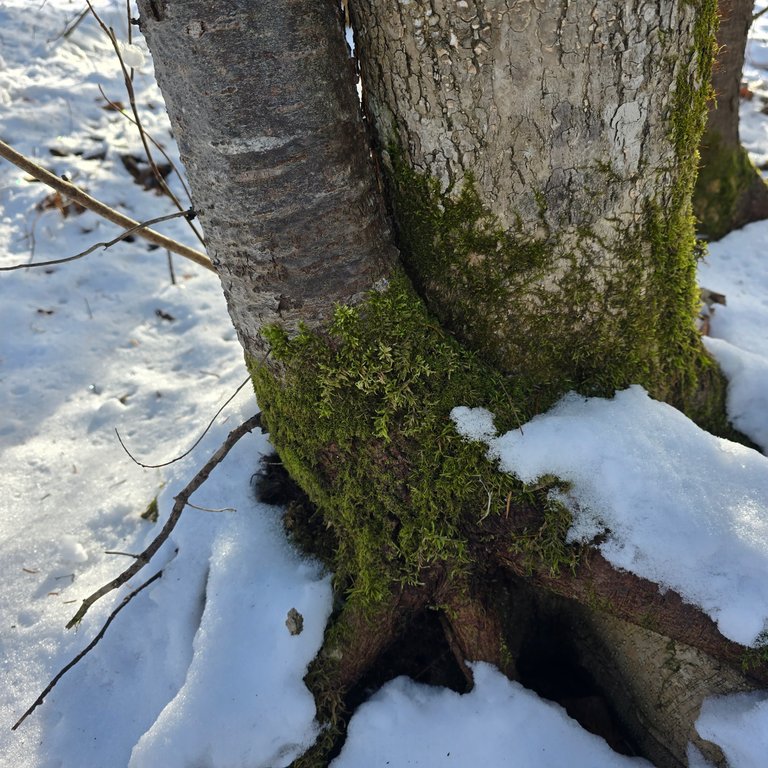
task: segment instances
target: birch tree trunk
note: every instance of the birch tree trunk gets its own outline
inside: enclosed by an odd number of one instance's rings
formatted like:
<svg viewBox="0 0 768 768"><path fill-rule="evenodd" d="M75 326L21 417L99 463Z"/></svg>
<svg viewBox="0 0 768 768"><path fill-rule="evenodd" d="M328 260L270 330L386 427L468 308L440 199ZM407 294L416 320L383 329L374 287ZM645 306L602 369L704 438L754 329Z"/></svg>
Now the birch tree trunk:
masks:
<svg viewBox="0 0 768 768"><path fill-rule="evenodd" d="M270 4L241 2L222 5L202 0L181 3L165 0L141 2L141 24L153 54L157 79L163 92L194 193L195 207L205 231L209 253L219 274L235 328L248 355L261 358L266 352L260 328L275 322L295 331L300 322L315 328L328 322L335 303L353 304L390 272L396 257L373 176L354 90L350 88L354 65L339 29L339 12L333 1L284 0L278 14Z"/></svg>
<svg viewBox="0 0 768 768"><path fill-rule="evenodd" d="M723 639L712 622L673 593L610 567L598 554L565 544L570 513L547 497L550 487L527 488L489 463L481 446L458 437L448 417L455 404L489 407L500 430L523 423L570 387L601 394L637 381L702 417L723 416L721 382L694 334L694 235L690 201L713 49L713 1L544 3L539 10L526 0L356 1L351 10L357 30L367 118L377 145L371 154L336 0L287 0L282 3L139 0L141 19L210 251L251 370L260 408L282 462L315 507L293 506L289 516L306 543L332 565L343 601L307 678L326 724L321 740L297 765L323 765L341 734L350 693L393 645L424 626L435 615L455 672L470 678L465 659L489 661L515 677L524 631L536 616L519 584L606 609L629 621L653 620L659 632L737 665L744 649ZM383 167L387 196L409 282L397 257L371 156Z"/></svg>

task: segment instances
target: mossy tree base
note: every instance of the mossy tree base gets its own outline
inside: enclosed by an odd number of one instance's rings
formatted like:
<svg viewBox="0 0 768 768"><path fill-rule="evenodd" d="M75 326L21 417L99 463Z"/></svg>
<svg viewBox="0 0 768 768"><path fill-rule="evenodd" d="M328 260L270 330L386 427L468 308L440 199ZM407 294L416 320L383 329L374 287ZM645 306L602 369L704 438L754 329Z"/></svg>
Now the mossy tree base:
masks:
<svg viewBox="0 0 768 768"><path fill-rule="evenodd" d="M403 278L394 278L386 289L375 293L355 308L339 307L334 321L325 333L304 330L291 338L277 327L264 332L272 346L269 364L251 362L252 375L270 437L286 468L315 504L322 519L337 545L332 564L343 607L329 628L323 648L307 678L317 698L319 715L329 724L316 748L297 765L321 765L344 723L344 700L351 689L425 610L437 610L449 646L462 668L464 659L490 661L515 677L518 642L508 632L508 611L495 592L498 573L513 574L538 587L644 625L738 665L745 649L721 638L712 621L670 591L661 596L655 584L615 570L594 551L565 544L571 514L547 495L558 482L555 478L531 488L498 471L478 444L465 441L456 432L449 414L455 405L482 406L494 412L499 430L519 427L539 409L542 395L535 382L500 374L449 336L429 314ZM724 389L716 368L698 350L691 361L678 367L680 382L667 381L668 392L686 391L689 405L710 419L722 414ZM768 668L758 665L749 674L768 681Z"/></svg>

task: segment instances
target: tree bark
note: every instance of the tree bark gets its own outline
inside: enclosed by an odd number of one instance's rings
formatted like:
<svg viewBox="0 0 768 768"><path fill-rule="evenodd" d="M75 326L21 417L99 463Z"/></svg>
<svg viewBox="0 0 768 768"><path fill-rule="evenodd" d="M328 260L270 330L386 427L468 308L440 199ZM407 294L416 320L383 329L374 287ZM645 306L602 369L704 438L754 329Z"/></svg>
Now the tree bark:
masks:
<svg viewBox="0 0 768 768"><path fill-rule="evenodd" d="M522 423L568 388L605 392L638 380L662 396L695 390L704 355L693 328L695 282L690 198L713 41L713 2L593 2L590 9L547 1L540 11L525 0L471 0L398 3L358 0L352 9L358 28L368 118L373 124L407 269L440 320L436 321L403 277L385 217L335 0L289 0L276 6L237 0L225 7L201 1L139 0L142 21L209 247L243 346L271 439L290 473L320 510L337 541L336 574L348 597L308 678L328 719L348 691L425 606L439 607L453 654L492 661L514 675L515 642L507 643L508 618L494 601L489 573L502 567L544 588L640 622L655 621L662 631L734 661L742 650L722 640L705 616L647 582L616 573L594 553L558 571L548 554L524 548L522 524L547 525L546 489L530 489L496 470L479 447L460 438L451 425L449 410L459 402L493 409L500 428ZM566 528L555 529L555 550L564 556ZM306 760L322 764L325 744Z"/></svg>
<svg viewBox="0 0 768 768"><path fill-rule="evenodd" d="M676 366L697 344L690 331L695 292L689 195L696 171L692 157L700 135L713 42L707 31L713 3L633 2L532 3L527 0L415 0L406 4L378 0L351 0L366 106L389 177L389 190L406 266L438 318L474 349L505 371L563 388L612 391L633 380L668 400Z"/></svg>
<svg viewBox="0 0 768 768"><path fill-rule="evenodd" d="M712 239L718 239L731 231L751 222L768 217L768 187L742 147L739 136L740 90L745 51L754 5L751 0L719 0L720 21L717 38L719 50L712 77L714 98L709 107L707 128L700 146L700 170L694 197L694 208L702 233Z"/></svg>
<svg viewBox="0 0 768 768"><path fill-rule="evenodd" d="M390 273L396 256L377 190L355 93L350 86L354 66L340 31L339 5L331 0L284 0L279 13L269 4L240 1L222 5L201 0L182 3L159 0L141 0L141 28L152 51L156 71L195 196L195 207L206 233L210 255L220 277L232 319L247 355L260 358L268 351L261 334L262 327L273 322L294 330L301 322L315 328L327 323L335 303L354 304Z"/></svg>

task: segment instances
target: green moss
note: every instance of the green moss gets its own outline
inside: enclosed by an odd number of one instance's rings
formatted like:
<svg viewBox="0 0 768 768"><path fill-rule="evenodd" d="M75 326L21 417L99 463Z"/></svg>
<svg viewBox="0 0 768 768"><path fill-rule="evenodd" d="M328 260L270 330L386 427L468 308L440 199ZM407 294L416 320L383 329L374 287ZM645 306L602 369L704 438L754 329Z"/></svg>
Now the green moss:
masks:
<svg viewBox="0 0 768 768"><path fill-rule="evenodd" d="M763 631L758 636L755 642L754 647L748 648L744 651L741 664L743 671L747 672L758 669L768 667L768 631Z"/></svg>
<svg viewBox="0 0 768 768"><path fill-rule="evenodd" d="M711 365L693 325L698 309L696 274L697 249L691 199L697 168L697 149L705 123L714 46L716 1L699 1L692 47L676 63L678 74L670 117L670 139L677 153L675 167L659 169L659 194L647 203L644 220L630 227L615 221L609 237L587 225L563 235L547 227L546 201L540 191L530 191L539 202L540 227L536 237L523 231L522 223L505 230L490 210L484 206L471 175L444 191L436 179L415 171L395 143L388 148L389 187L407 272L441 323L496 368L524 382L524 388L535 396L532 410L543 410L566 391L575 389L587 395L608 396L632 383L641 383L654 397L671 402L696 416L717 411L722 402L702 403L699 388L702 373L708 378ZM604 162L591 169L590 182L597 194L616 181L616 170Z"/></svg>
<svg viewBox="0 0 768 768"><path fill-rule="evenodd" d="M522 531L512 544L511 550L523 555L526 567L533 571L543 563L547 564L551 575L556 577L563 568L575 571L579 558L579 548L566 544L566 536L572 524L572 515L565 505L554 499L546 498L544 523L539 527ZM554 478L548 487L554 484Z"/></svg>
<svg viewBox="0 0 768 768"><path fill-rule="evenodd" d="M153 523L157 523L159 514L158 501L156 496L148 505L144 512L141 513L140 517L143 519Z"/></svg>
<svg viewBox="0 0 768 768"><path fill-rule="evenodd" d="M691 162L681 172L671 200L649 202L643 225L623 230L610 256L614 267L592 271L590 262L605 257L605 245L586 227L567 248L552 236L538 241L502 229L495 218L482 204L471 177L466 177L459 193L441 192L437 181L410 169L395 148L390 149L401 244L409 274L441 322L493 366L516 377L531 396L531 411L543 411L566 391L575 389L587 395L609 396L632 383L642 383L654 397L684 406L695 398L700 368L709 365L693 323L698 308L694 222L690 208L689 189Z"/></svg>
<svg viewBox="0 0 768 768"><path fill-rule="evenodd" d="M275 446L290 473L320 509L339 542L335 574L342 584L351 584L351 598L373 605L388 595L393 582L416 583L424 569L435 563L448 563L456 574L469 562L467 533L484 515L506 511L508 503L531 493L485 458L485 447L459 437L449 416L457 404L486 407L496 414L497 427L504 431L531 417L534 397L512 379L502 376L446 334L428 313L402 277L357 307L338 307L331 327L323 335L305 330L292 338L273 326L266 333L281 374L262 364L251 364L256 391Z"/></svg>

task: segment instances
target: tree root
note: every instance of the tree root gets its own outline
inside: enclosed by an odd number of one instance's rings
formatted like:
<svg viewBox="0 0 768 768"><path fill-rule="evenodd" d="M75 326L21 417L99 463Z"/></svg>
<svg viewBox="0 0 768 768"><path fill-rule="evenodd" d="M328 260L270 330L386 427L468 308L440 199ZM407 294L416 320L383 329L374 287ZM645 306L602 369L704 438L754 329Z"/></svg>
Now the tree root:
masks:
<svg viewBox="0 0 768 768"><path fill-rule="evenodd" d="M322 731L313 747L293 762L290 768L319 768L326 765L344 737L349 715L345 702L349 693L407 627L416 614L424 610L434 593L442 574L436 569L425 573L421 584L394 589L386 600L375 609L363 607L353 599L347 602L326 630L323 647L309 668L305 681L315 697L318 719L322 725Z"/></svg>
<svg viewBox="0 0 768 768"><path fill-rule="evenodd" d="M445 635L455 659L471 687L474 681L471 671L467 665L467 661L484 661L493 664L512 680L518 678L514 655L507 645L499 606L488 601L488 588L486 584L484 596L466 577L450 580L436 598L442 610L440 619Z"/></svg>

